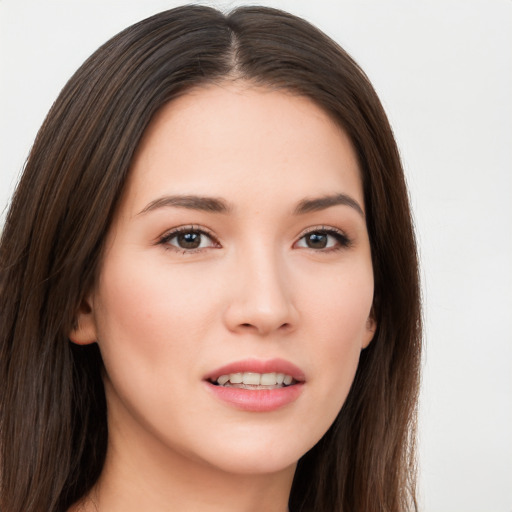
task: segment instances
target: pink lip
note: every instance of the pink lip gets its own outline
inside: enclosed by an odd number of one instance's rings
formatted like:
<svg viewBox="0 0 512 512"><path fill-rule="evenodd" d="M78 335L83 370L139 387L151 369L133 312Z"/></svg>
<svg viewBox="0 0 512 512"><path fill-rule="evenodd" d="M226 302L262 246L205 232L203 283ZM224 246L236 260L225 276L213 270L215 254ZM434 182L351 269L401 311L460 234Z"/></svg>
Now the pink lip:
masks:
<svg viewBox="0 0 512 512"><path fill-rule="evenodd" d="M298 367L287 361L280 359L275 359L264 361L251 359L232 363L214 370L205 376L205 383L209 392L228 405L244 411L257 412L270 412L281 408L295 401L300 395L304 387L305 375ZM212 383L220 376L239 372L272 373L284 373L293 377L297 382L290 386L266 390L238 389L240 388L218 386Z"/></svg>
<svg viewBox="0 0 512 512"><path fill-rule="evenodd" d="M257 373L283 373L291 376L297 381L301 382L305 381L304 373L295 365L285 360L275 358L277 359L266 360L248 359L227 364L210 372L205 376L205 380L215 381L219 376L234 373L252 372Z"/></svg>

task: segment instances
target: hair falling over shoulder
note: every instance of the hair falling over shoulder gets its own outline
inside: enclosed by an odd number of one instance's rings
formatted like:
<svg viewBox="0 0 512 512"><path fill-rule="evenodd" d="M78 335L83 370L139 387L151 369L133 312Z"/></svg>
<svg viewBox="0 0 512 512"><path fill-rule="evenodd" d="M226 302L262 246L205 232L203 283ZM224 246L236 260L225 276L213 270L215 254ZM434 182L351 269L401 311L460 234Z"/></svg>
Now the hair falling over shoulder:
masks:
<svg viewBox="0 0 512 512"><path fill-rule="evenodd" d="M105 237L120 198L134 152L151 118L162 106L191 87L226 79L242 79L307 96L324 109L348 134L356 150L361 166L375 283L374 312L378 327L373 342L364 350L349 396L333 425L316 446L299 460L290 498L290 510L297 512L402 512L415 510L415 424L421 352L421 320L417 252L404 175L392 131L376 94L364 73L343 49L306 21L276 9L257 7L239 8L226 15L209 7L189 6L166 11L133 25L104 44L81 67L63 89L38 134L8 212L0 244L0 509L4 512L63 512L87 493L97 481L104 463L108 436L101 356L96 345L78 347L67 339L83 297L95 281Z"/></svg>

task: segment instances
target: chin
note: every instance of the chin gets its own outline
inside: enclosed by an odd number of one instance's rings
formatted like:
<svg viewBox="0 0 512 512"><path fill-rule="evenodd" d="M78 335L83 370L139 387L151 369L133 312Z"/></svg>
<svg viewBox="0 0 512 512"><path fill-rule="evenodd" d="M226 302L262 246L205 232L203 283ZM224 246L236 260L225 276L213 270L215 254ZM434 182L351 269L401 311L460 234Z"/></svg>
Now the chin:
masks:
<svg viewBox="0 0 512 512"><path fill-rule="evenodd" d="M277 456L261 450L260 453L247 455L241 454L237 454L235 458L216 460L216 466L224 472L233 474L244 475L265 475L283 472L289 470L294 470L298 461L302 454L297 454L291 455L284 454Z"/></svg>
<svg viewBox="0 0 512 512"><path fill-rule="evenodd" d="M222 443L212 439L210 447L215 446L216 449L203 454L204 459L223 471L229 473L247 475L278 473L295 467L298 461L318 440L310 438L306 439L297 439L297 431L292 434L281 434L266 439L262 436L242 437L237 441L232 437L228 439L230 443Z"/></svg>

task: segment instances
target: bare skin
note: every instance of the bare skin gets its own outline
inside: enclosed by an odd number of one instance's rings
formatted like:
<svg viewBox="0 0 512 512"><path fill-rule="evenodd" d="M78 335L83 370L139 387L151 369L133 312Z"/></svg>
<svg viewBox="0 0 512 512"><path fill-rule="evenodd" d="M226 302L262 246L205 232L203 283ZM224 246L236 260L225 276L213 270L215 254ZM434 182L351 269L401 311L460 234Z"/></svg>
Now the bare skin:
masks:
<svg viewBox="0 0 512 512"><path fill-rule="evenodd" d="M355 153L346 134L311 100L284 92L273 91L238 82L197 88L164 107L150 124L134 159L126 191L108 236L99 279L82 304L78 326L69 336L77 344L99 343L106 370L105 385L108 408L109 442L105 467L94 490L70 512L194 511L209 512L286 512L296 461L318 442L335 419L348 394L362 350L370 343L376 328L371 313L373 294L373 276L360 173ZM263 390L251 388L238 394L251 397L241 405L216 381L228 364L228 388L245 389L234 379L254 364L262 374L290 373L291 384L277 383Z"/></svg>

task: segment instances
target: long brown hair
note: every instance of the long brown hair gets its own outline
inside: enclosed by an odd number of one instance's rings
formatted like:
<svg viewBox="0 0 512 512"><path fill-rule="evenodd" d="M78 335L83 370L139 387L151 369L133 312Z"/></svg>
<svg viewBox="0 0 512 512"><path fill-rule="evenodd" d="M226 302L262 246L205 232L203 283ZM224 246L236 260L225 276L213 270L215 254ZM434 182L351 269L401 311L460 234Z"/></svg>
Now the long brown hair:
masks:
<svg viewBox="0 0 512 512"><path fill-rule="evenodd" d="M290 90L313 99L341 125L351 139L360 161L375 281L373 312L378 327L373 342L363 351L353 386L337 419L318 444L299 461L289 502L292 511L404 512L415 508L414 432L421 349L420 303L416 248L404 176L393 135L381 105L367 77L343 49L307 22L282 11L258 7L240 8L226 15L208 7L188 6L163 12L127 28L96 51L70 79L49 113L37 137L8 212L0 247L0 509L5 512L63 511L89 491L102 472L108 437L101 357L97 345L78 347L67 339L82 299L94 282L101 259L103 243L125 183L132 156L149 121L162 106L192 86L219 80L243 79L269 87Z"/></svg>

